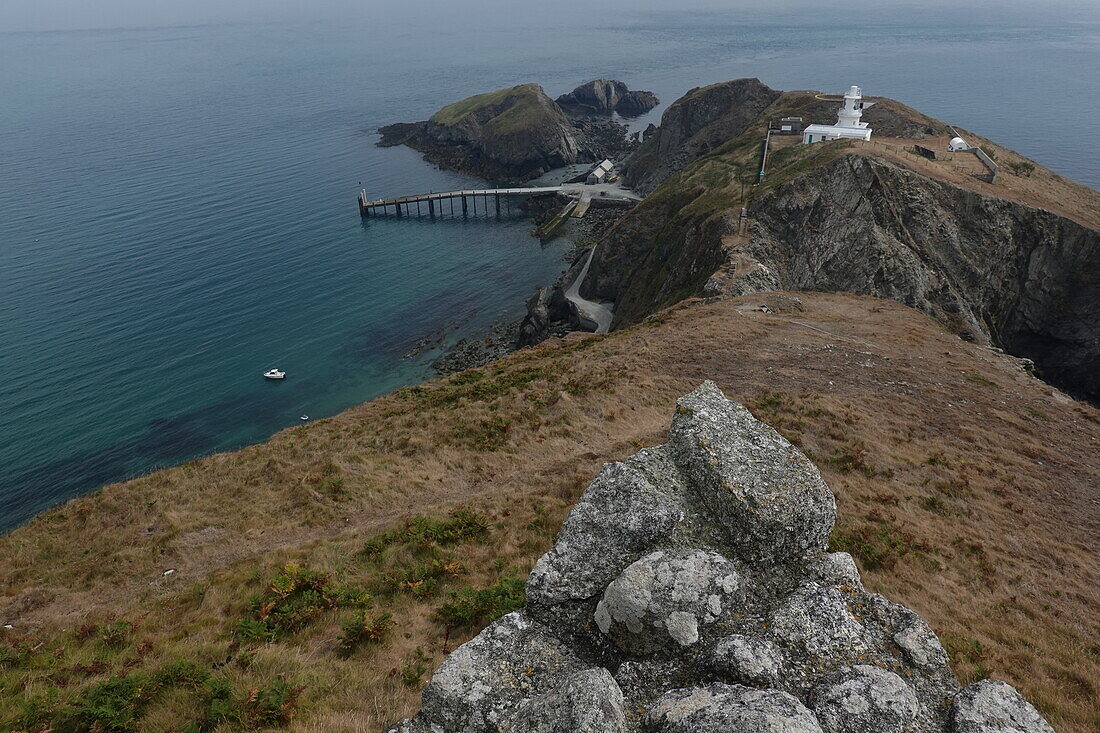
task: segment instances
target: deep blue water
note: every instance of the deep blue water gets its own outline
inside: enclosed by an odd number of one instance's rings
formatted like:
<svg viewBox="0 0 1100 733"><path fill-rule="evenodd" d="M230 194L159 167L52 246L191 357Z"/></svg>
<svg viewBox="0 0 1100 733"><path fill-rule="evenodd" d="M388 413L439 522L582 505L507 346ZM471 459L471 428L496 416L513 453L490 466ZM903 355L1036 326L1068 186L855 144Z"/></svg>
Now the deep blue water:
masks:
<svg viewBox="0 0 1100 733"><path fill-rule="evenodd" d="M840 89L855 83L997 140L1078 181L1100 188L1100 161L1093 151L1100 134L1100 16L924 12L919 19L891 10L844 18L811 18L800 12L638 12L586 9L583 22L559 6L479 13L474 6L363 12L307 23L250 23L110 30L0 34L0 531L59 501L155 467L259 441L306 414L318 418L430 375L431 351L404 358L424 334L444 332L449 343L521 314L524 297L558 275L568 243L538 244L523 217L360 221L354 202L359 180L377 196L483 185L472 178L434 169L406 148L375 148L375 127L388 122L422 119L442 104L469 94L534 79L554 96L593 76L616 77L672 101L693 86L753 75L778 88ZM266 383L259 374L273 364L290 372L284 383Z"/></svg>

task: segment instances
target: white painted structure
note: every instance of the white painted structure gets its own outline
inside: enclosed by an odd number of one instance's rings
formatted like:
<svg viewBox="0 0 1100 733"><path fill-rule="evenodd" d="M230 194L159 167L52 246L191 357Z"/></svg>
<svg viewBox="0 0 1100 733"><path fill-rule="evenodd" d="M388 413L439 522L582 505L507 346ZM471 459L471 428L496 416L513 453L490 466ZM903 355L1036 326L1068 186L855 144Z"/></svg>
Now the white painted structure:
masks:
<svg viewBox="0 0 1100 733"><path fill-rule="evenodd" d="M613 162L609 159L605 159L595 167L589 174L586 180L587 185L595 185L604 183L614 166Z"/></svg>
<svg viewBox="0 0 1100 733"><path fill-rule="evenodd" d="M964 152L969 151L971 147L963 138L956 136L949 141L948 152Z"/></svg>
<svg viewBox="0 0 1100 733"><path fill-rule="evenodd" d="M867 123L861 121L862 111L872 106L875 102L863 102L861 88L853 84L844 96L844 102L838 113L837 123L833 125L808 125L803 132L803 144L809 144L828 140L847 139L870 140L872 131Z"/></svg>

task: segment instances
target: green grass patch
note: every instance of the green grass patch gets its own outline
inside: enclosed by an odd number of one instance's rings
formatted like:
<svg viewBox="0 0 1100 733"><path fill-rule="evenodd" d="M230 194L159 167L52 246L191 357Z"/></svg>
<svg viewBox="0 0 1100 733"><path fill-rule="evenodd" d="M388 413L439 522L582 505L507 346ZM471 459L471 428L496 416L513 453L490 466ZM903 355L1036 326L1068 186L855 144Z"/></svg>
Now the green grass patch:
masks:
<svg viewBox="0 0 1100 733"><path fill-rule="evenodd" d="M519 578L504 578L488 588L480 589L463 588L452 593L450 600L439 608L436 614L436 618L451 628L466 628L483 626L523 606L525 602L525 593L524 580Z"/></svg>
<svg viewBox="0 0 1100 733"><path fill-rule="evenodd" d="M414 549L421 550L436 546L453 546L464 542L484 539L488 535L489 525L487 517L466 508L460 508L450 512L446 518L435 518L419 515L407 520L398 528L377 536L364 543L363 554L376 557L389 547L400 544L412 545Z"/></svg>

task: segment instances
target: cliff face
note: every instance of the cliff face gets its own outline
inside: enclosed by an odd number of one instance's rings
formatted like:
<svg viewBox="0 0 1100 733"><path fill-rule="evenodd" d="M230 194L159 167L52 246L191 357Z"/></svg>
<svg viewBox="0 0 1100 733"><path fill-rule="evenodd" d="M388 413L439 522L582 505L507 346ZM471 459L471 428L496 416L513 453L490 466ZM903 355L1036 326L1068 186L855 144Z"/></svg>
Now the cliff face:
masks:
<svg viewBox="0 0 1100 733"><path fill-rule="evenodd" d="M706 153L743 133L782 94L756 79L740 79L691 90L663 113L661 124L654 134L647 134L643 143L622 169L626 185L642 193L649 193L671 174L687 165Z"/></svg>
<svg viewBox="0 0 1100 733"><path fill-rule="evenodd" d="M652 92L631 90L623 82L601 78L585 83L572 91L557 98L556 103L568 112L607 114L615 112L625 116L635 116L640 115L654 108L660 102Z"/></svg>
<svg viewBox="0 0 1100 733"><path fill-rule="evenodd" d="M708 382L678 401L668 443L605 466L567 518L553 547L537 562L526 583L527 608L504 616L447 657L424 691L421 712L390 729L390 733L473 732L479 731L625 733L631 732L716 733L734 730L799 733L970 733L1013 730L1017 733L1054 733L1042 716L1007 683L982 680L960 690L938 636L918 614L865 589L851 555L825 551L836 516L835 498L813 464L788 441Z"/></svg>
<svg viewBox="0 0 1100 733"><path fill-rule="evenodd" d="M980 341L990 341L1016 355L1033 359L1049 381L1094 398L1100 395L1100 263L1100 233L1050 212L964 190L881 160L849 154L797 178L759 199L751 206L752 237L740 252L773 275L776 287L805 290L844 290L896 300L924 311L965 336ZM734 293L743 289L735 276L727 287Z"/></svg>
<svg viewBox="0 0 1100 733"><path fill-rule="evenodd" d="M575 163L582 152L572 124L538 84L531 83L468 98L444 107L427 122L389 125L380 129L383 146L406 144L425 153L429 160L441 165L497 180L521 180L538 176L551 169Z"/></svg>

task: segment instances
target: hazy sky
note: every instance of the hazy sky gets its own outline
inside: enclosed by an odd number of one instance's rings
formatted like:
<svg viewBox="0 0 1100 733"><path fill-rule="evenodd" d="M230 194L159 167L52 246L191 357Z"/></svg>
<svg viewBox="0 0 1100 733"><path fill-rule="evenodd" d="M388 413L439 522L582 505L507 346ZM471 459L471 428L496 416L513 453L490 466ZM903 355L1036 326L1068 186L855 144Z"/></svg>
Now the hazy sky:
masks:
<svg viewBox="0 0 1100 733"><path fill-rule="evenodd" d="M522 6L540 10L549 7L545 0L0 0L0 31L53 30L207 24L252 20L273 21L343 18L366 19L377 13L415 16L420 13L444 12L482 13L496 15L526 15ZM672 0L601 0L600 7L621 6L624 13L642 10L699 9L743 11L750 9L793 10L800 7L828 8L834 5L830 0ZM927 14L933 6L942 5L958 9L970 6L978 14L997 13L997 9L1037 7L1032 0L851 0L841 6L847 9L860 5L880 9L887 7L912 7L914 11ZM584 7L592 0L557 0L552 4L555 12L575 12L582 20ZM1042 8L1096 7L1096 0L1042 0Z"/></svg>

